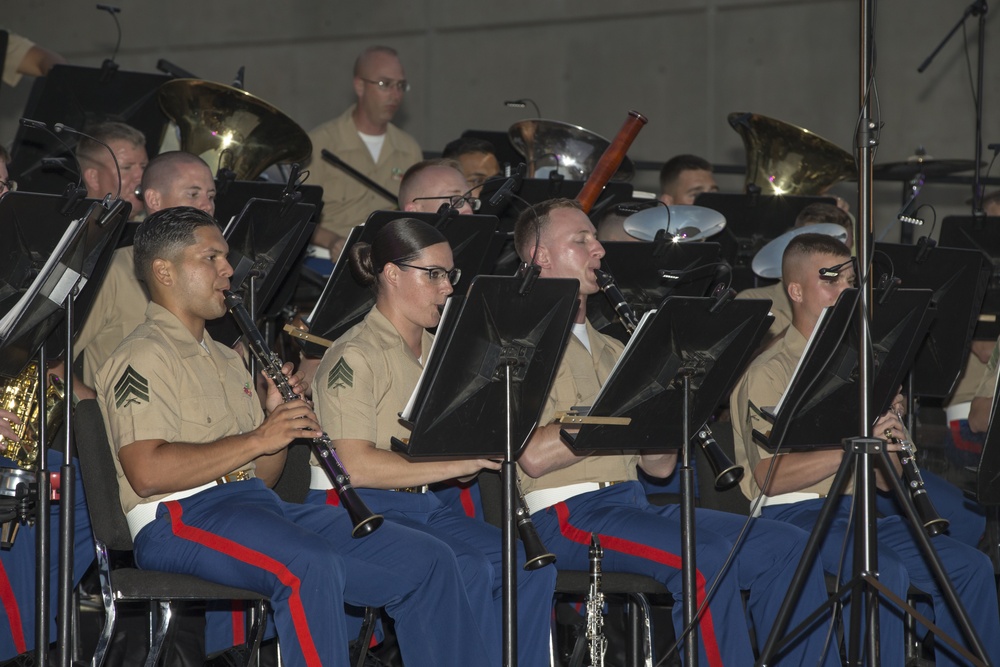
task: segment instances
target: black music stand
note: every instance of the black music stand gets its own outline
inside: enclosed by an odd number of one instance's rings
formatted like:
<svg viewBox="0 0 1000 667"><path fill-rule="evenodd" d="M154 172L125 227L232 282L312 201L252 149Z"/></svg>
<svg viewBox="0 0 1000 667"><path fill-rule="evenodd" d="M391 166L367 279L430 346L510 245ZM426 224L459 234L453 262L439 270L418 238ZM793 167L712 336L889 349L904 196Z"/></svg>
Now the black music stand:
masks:
<svg viewBox="0 0 1000 667"><path fill-rule="evenodd" d="M141 131L146 137L146 149L152 158L158 151L168 120L159 105L157 94L159 86L172 78L163 74L121 71L61 64L53 67L46 77L36 79L24 111L24 117L50 124L59 122L84 132L87 125L97 121L114 120L126 123ZM11 173L17 174L19 182L25 189L40 192L61 193L68 182L77 182L78 174L43 165L42 159L65 157L75 171L75 159L55 137L20 125L12 146ZM70 147L75 146L77 140L64 134L65 140Z"/></svg>
<svg viewBox="0 0 1000 667"><path fill-rule="evenodd" d="M224 235L229 244L228 259L234 272L231 278L231 290L243 299L252 318L267 310L279 288L311 237L315 224L311 221L315 209L309 204L287 204L279 201L251 199L238 217L225 228ZM240 339L241 331L230 315L206 323L206 327L213 338L228 346L232 346Z"/></svg>
<svg viewBox="0 0 1000 667"><path fill-rule="evenodd" d="M516 564L515 525L516 473L513 462L538 423L578 306L578 281L563 279L538 280L527 290L522 279L514 277L477 276L455 312L446 312L419 382L403 416L413 427L407 444L394 439L392 445L414 458L434 456L503 457L501 472L504 492L503 525L503 665L516 666Z"/></svg>
<svg viewBox="0 0 1000 667"><path fill-rule="evenodd" d="M240 180L224 182L216 178L217 195L215 201L215 217L223 226L227 226L231 220L242 212L249 200L254 199L278 201L286 201L287 184L264 181L248 181ZM323 190L321 186L301 184L294 189L301 195L296 202L312 205L315 210L315 216L319 217L322 207L322 198Z"/></svg>
<svg viewBox="0 0 1000 667"><path fill-rule="evenodd" d="M855 576L839 589L836 597L853 596L848 660L857 665L860 660L862 601L871 606L870 626L866 631L876 637L878 594L889 597L904 613L918 619L917 612L904 601L898 599L878 581L876 573L863 572L860 563L878 563L875 527L873 466L876 460L913 529L913 534L948 603L975 650L985 656L982 646L927 534L910 495L894 471L880 439L858 436L852 432L859 412L857 323L859 291L845 290L815 328L792 379L776 409L773 428L768 438L754 430L754 438L770 451L806 451L830 447L839 438L846 453L843 458L766 643L756 664L766 665L781 645L793 606L835 512L839 498L847 489L850 470L854 466L856 503L854 561ZM907 371L931 322L927 312L931 297L930 290L896 290L881 304L876 297L871 325L876 371L870 394L874 415L889 409L903 375ZM929 629L969 659L971 655L951 638ZM811 615L807 622L820 613L829 602Z"/></svg>
<svg viewBox="0 0 1000 667"><path fill-rule="evenodd" d="M983 218L956 216L949 216L943 220L940 233L939 246L974 249L979 251L989 258L992 270L988 287L983 302L980 317L973 335L973 339L994 341L1000 336L1000 218L995 217Z"/></svg>
<svg viewBox="0 0 1000 667"><path fill-rule="evenodd" d="M442 220L438 214L394 211L374 211L365 224L354 228L348 236L341 257L346 259L349 249L358 241L371 243L380 229L393 220L404 217L418 219L436 226L447 238L452 248L455 264L462 272L461 280L455 287L455 293L460 294L467 290L473 278L491 266L499 249L496 233L497 221L495 217L482 215L459 216ZM307 322L311 334L333 341L363 319L375 302L374 291L357 283L352 276L347 262L338 260ZM307 356L321 357L327 348L317 344L297 339Z"/></svg>
<svg viewBox="0 0 1000 667"><path fill-rule="evenodd" d="M910 376L909 396L933 396L944 397L950 395L968 359L971 336L989 280L989 269L980 252L965 249L875 243L875 284L881 284L883 276L900 278L902 287L933 290L931 304L936 310L936 319L931 324L927 337L918 351ZM878 253L889 259L889 266L883 266Z"/></svg>
<svg viewBox="0 0 1000 667"><path fill-rule="evenodd" d="M739 291L756 286L756 279L750 267L754 255L765 245L793 227L796 217L807 206L814 203L837 203L834 198L796 195L726 194L715 192L705 192L696 197L695 205L710 208L723 214L726 220L726 228L710 240L721 244L721 257L732 265L734 273L732 287Z"/></svg>
<svg viewBox="0 0 1000 667"><path fill-rule="evenodd" d="M606 253L602 261L602 268L615 277L615 282L638 318L657 306L668 296L706 296L711 288L718 268L720 246L715 243L675 243L663 237L650 243L620 242L603 242ZM629 338L618 319L613 306L603 293L589 295L587 302L587 318L595 328L624 342Z"/></svg>
<svg viewBox="0 0 1000 667"><path fill-rule="evenodd" d="M577 451L615 452L622 449L681 450L682 539L684 626L691 629L684 639L686 662L692 662L697 657L697 615L694 497L693 469L691 465L691 434L705 423L731 388L763 338L772 320L768 315L769 303L762 300L739 300L724 304L712 298L668 297L656 311L648 313L630 339L626 348L588 413L587 418L628 418L629 425L583 423L575 438L563 431L563 438Z"/></svg>
<svg viewBox="0 0 1000 667"><path fill-rule="evenodd" d="M45 343L60 322L64 320L67 371L71 364L73 339L75 335L74 304L83 283L92 277L97 268L106 265L114 246L112 237L119 232L130 207L115 201L108 211L98 202L90 203L84 216L68 220L58 215L36 218L19 215L39 202L41 210L51 209L52 198L41 195L10 193L0 199L0 231L4 238L17 240L0 283L8 302L0 307L7 312L0 321L0 359L6 375L20 363L15 375L37 351L40 405L44 405L47 380ZM61 651L60 664L68 665L73 643L71 633L75 478L73 472L72 418L68 415L64 422L66 441L66 457L60 472L60 523L58 645ZM38 437L36 527L36 662L47 665L48 647L49 543L49 502L51 487L45 445L48 441L46 420L41 417ZM66 372L65 394L72 397L72 373Z"/></svg>

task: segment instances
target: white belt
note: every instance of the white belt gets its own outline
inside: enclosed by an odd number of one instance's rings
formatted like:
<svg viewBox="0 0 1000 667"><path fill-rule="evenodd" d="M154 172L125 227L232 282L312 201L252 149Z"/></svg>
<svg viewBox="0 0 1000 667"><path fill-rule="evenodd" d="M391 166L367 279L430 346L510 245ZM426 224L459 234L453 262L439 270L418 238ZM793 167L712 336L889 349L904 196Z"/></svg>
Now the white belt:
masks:
<svg viewBox="0 0 1000 667"><path fill-rule="evenodd" d="M971 402L964 402L952 405L945 408L946 418L946 423L950 424L951 422L968 418L971 406Z"/></svg>
<svg viewBox="0 0 1000 667"><path fill-rule="evenodd" d="M308 244L306 253L307 257L331 260L331 255L329 249L325 247L313 244Z"/></svg>
<svg viewBox="0 0 1000 667"><path fill-rule="evenodd" d="M321 467L314 465L310 465L310 490L329 490L334 488L327 474Z"/></svg>
<svg viewBox="0 0 1000 667"><path fill-rule="evenodd" d="M155 502L140 503L126 514L126 518L133 541L142 528L155 519L157 506L161 503L178 500L192 496L203 491L217 486L217 482L213 481L195 488L177 492L169 495Z"/></svg>
<svg viewBox="0 0 1000 667"><path fill-rule="evenodd" d="M761 500L757 505L757 509L753 516L759 516L763 507L770 506L775 506L795 503L807 500L822 498L823 496L817 493L801 492L792 492L788 493L773 496L762 496Z"/></svg>
<svg viewBox="0 0 1000 667"><path fill-rule="evenodd" d="M578 495L605 488L622 482L617 480L612 482L587 482L533 491L525 495L525 502L530 514L541 510Z"/></svg>

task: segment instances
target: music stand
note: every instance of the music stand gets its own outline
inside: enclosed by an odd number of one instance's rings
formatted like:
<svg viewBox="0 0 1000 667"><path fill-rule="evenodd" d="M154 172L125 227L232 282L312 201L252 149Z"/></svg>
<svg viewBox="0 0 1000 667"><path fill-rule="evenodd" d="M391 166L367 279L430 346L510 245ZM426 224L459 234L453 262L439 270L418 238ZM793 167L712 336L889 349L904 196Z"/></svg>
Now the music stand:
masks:
<svg viewBox="0 0 1000 667"><path fill-rule="evenodd" d="M733 266L733 287L739 291L756 286L756 281L750 266L754 255L769 242L793 227L798 214L807 206L814 203L827 203L835 205L836 200L829 197L821 197L793 195L735 194L707 192L696 197L695 205L710 208L723 214L726 220L725 230L710 239L721 245L721 257Z"/></svg>
<svg viewBox="0 0 1000 667"><path fill-rule="evenodd" d="M579 283L574 279L537 279L528 290L518 277L477 276L456 312L446 314L404 417L413 427L407 444L393 438L394 447L415 458L432 456L503 457L501 475L503 482L503 665L516 666L516 567L515 522L516 474L513 462L538 423L577 309Z"/></svg>
<svg viewBox="0 0 1000 667"><path fill-rule="evenodd" d="M374 211L365 224L354 228L348 236L341 257L346 259L351 246L360 241L371 243L380 229L390 222L403 217L419 219L430 224L438 223L438 229L444 234L452 248L455 264L463 273L454 293L460 294L467 290L473 278L491 266L498 249L496 233L497 221L495 217L482 215L460 216L442 221L437 213L426 213L391 211ZM307 321L311 334L333 341L363 319L375 302L375 293L371 289L356 282L350 272L348 262L338 260L321 293ZM326 348L318 344L297 339L307 356L321 357Z"/></svg>
<svg viewBox="0 0 1000 667"><path fill-rule="evenodd" d="M933 290L932 304L935 308L937 316L917 354L910 376L910 396L933 396L944 397L950 395L968 359L971 334L976 323L989 278L990 271L981 253L964 249L875 243L875 284L881 284L881 276L893 276L902 280L902 286L909 288L924 288ZM879 252L889 258L890 267L882 266L879 261Z"/></svg>
<svg viewBox="0 0 1000 667"><path fill-rule="evenodd" d="M8 373L17 366L17 373L38 351L39 395L43 405L47 382L45 341L61 321L65 320L65 350L68 371L71 364L73 338L75 334L74 303L82 283L88 280L96 268L105 264L115 244L110 239L127 216L129 207L116 202L108 212L97 202L90 203L84 216L69 220L57 215L27 219L15 214L31 196L44 207L52 205L52 199L39 195L10 193L0 199L0 231L4 238L17 240L11 246L13 253L3 267L2 289L6 296L5 314L0 321L0 363ZM66 458L60 472L60 523L58 645L61 649L61 664L68 664L71 650L72 586L75 481L72 464L73 455L72 418L68 413L64 422ZM48 642L49 538L49 500L51 489L45 446L48 439L43 409L40 419L37 456L36 553L36 656L39 664L47 664ZM67 372L65 380L65 394L72 397L72 374Z"/></svg>
<svg viewBox="0 0 1000 667"><path fill-rule="evenodd" d="M544 179L524 178L517 193L517 205L510 204L515 198L506 198L497 206L490 205L489 200L506 181L502 176L487 181L482 187L479 197L483 201L479 214L495 215L499 218L501 232L512 232L517 218L526 203L532 205L553 198L576 198L586 182L554 178ZM593 217L605 207L613 204L632 200L633 188L630 183L618 181L610 181L606 185L589 214Z"/></svg>
<svg viewBox="0 0 1000 667"><path fill-rule="evenodd" d="M288 186L282 183L262 181L246 181L240 180L225 182L216 178L217 195L215 201L215 217L223 226L227 226L234 217L241 213L249 200L253 199L283 201ZM312 205L315 210L315 216L319 217L322 207L322 200L323 190L321 186L301 184L296 189L301 195L299 203Z"/></svg>
<svg viewBox="0 0 1000 667"><path fill-rule="evenodd" d="M47 76L35 80L23 116L49 124L60 122L79 130L96 121L117 120L128 124L145 134L147 151L151 157L157 153L168 121L160 107L157 96L159 86L172 78L163 74L123 71L61 64L53 67ZM39 192L60 193L68 182L77 182L77 174L70 175L63 169L53 169L42 164L42 159L68 156L69 164L77 164L64 145L51 135L19 125L12 147L10 169L24 189ZM63 135L69 147L75 146L77 139Z"/></svg>
<svg viewBox="0 0 1000 667"><path fill-rule="evenodd" d="M224 235L229 244L228 259L233 268L230 289L244 299L252 318L268 308L275 294L310 238L316 223L311 222L315 208L308 204L286 204L279 201L250 199L241 214L226 227ZM206 327L213 338L228 346L234 345L240 338L242 332L230 316L206 322Z"/></svg>
<svg viewBox="0 0 1000 667"><path fill-rule="evenodd" d="M973 335L974 339L992 341L1000 337L1000 217L979 218L964 216L950 216L943 219L939 240L939 246L973 249L981 252L989 258L992 269L988 286L981 308L981 316L978 321Z"/></svg>
<svg viewBox="0 0 1000 667"><path fill-rule="evenodd" d="M719 261L720 246L715 243L675 243L663 239L649 243L621 242L604 242L605 253L601 267L615 278L615 282L638 318L658 305L669 296L706 296L714 281L715 273L713 265ZM624 342L628 340L628 335L618 319L613 306L602 292L587 297L587 318L595 328ZM664 277L664 272L678 278Z"/></svg>
<svg viewBox="0 0 1000 667"><path fill-rule="evenodd" d="M917 612L878 582L877 573L864 572L863 562L877 563L877 544L875 532L873 459L879 461L884 475L911 525L913 534L950 607L978 655L985 655L981 644L929 538L923 529L912 499L892 467L881 439L852 435L852 427L860 408L856 372L858 361L857 323L859 290L844 290L836 304L827 310L815 328L792 379L774 414L774 425L768 438L754 430L754 439L770 451L808 451L830 447L839 437L846 453L837 472L757 664L766 664L780 646L793 607L842 495L847 489L851 467L855 468L854 494L858 497L855 524L854 569L858 574L838 590L837 598L849 594L853 597L850 629L852 641L848 659L857 663L860 651L861 595L877 609L879 593L890 598L905 614L916 617ZM889 409L903 375L910 366L930 324L929 307L931 296L930 290L896 290L881 304L875 298L871 325L876 371L870 394L874 415ZM931 630L967 658L975 659L969 652L931 626ZM823 415L836 405L838 421ZM846 415L839 407L846 403L851 408ZM792 445L784 444L787 438L794 438Z"/></svg>
<svg viewBox="0 0 1000 667"><path fill-rule="evenodd" d="M697 656L695 523L693 470L690 457L691 433L705 423L731 388L770 326L769 303L762 300L736 300L717 308L718 300L711 298L668 297L655 312L649 313L637 328L588 413L587 418L628 418L628 426L584 422L575 438L564 432L562 437L577 451L615 452L624 449L660 450L681 449L682 515L681 519L684 626L691 629L684 639L686 657Z"/></svg>

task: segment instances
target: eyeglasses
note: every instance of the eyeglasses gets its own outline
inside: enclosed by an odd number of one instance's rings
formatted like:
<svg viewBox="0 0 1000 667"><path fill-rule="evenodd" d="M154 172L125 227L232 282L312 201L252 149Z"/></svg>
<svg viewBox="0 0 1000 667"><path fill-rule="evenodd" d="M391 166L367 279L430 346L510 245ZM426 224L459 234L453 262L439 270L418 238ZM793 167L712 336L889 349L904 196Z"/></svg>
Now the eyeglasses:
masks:
<svg viewBox="0 0 1000 667"><path fill-rule="evenodd" d="M12 180L0 180L0 194L8 192L12 192L17 190L17 182L11 179Z"/></svg>
<svg viewBox="0 0 1000 667"><path fill-rule="evenodd" d="M457 285L461 277L461 271L458 267L450 270L446 270L440 267L424 267L398 262L392 262L398 266L426 271L428 275L429 279L432 283L439 283L443 278L447 277L452 286Z"/></svg>
<svg viewBox="0 0 1000 667"><path fill-rule="evenodd" d="M396 81L386 79L372 80L362 77L358 77L360 80L377 86L380 91L387 91L390 89L394 89L402 93L410 91L411 87L409 83L405 79Z"/></svg>
<svg viewBox="0 0 1000 667"><path fill-rule="evenodd" d="M479 210L482 204L481 199L464 194L466 195L439 196L417 197L411 201L430 200L448 200L451 207L458 209L463 207L467 203L474 212Z"/></svg>

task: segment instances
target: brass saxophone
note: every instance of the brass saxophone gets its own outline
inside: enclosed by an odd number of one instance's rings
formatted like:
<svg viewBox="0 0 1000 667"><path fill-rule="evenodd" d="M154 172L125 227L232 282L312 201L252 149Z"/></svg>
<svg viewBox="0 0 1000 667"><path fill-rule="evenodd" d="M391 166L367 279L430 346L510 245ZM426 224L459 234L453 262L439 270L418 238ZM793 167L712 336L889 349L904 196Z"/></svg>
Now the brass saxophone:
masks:
<svg viewBox="0 0 1000 667"><path fill-rule="evenodd" d="M15 461L19 468L29 471L35 471L38 454L38 437L40 415L38 397L38 387L39 377L37 362L31 362L18 376L4 387L0 404L0 408L12 413L18 417L20 424L10 424L17 437L17 441L0 436L0 450L9 458ZM61 379L51 375L45 398L46 423L52 435L57 433L65 412L65 388Z"/></svg>
<svg viewBox="0 0 1000 667"><path fill-rule="evenodd" d="M607 647L607 639L603 634L604 614L604 597L601 587L601 582L603 550L600 544L599 536L593 532L589 551L590 569L590 585L586 599L586 637L588 642L591 667L604 667L604 658Z"/></svg>

